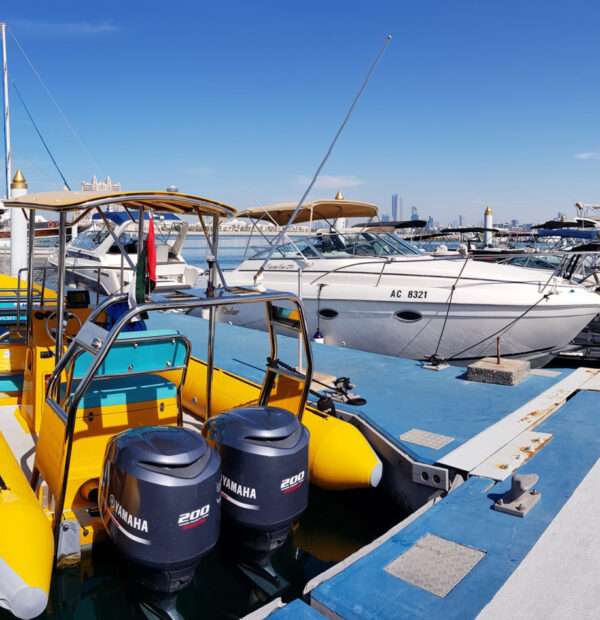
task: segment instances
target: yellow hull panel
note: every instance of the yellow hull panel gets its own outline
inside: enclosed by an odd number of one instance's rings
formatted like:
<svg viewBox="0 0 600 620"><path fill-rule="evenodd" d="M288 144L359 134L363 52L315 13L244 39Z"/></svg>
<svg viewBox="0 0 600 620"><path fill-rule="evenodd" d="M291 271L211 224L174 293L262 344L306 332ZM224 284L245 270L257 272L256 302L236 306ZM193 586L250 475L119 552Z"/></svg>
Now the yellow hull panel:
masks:
<svg viewBox="0 0 600 620"><path fill-rule="evenodd" d="M20 287L19 286L19 279L4 273L0 273L0 297L5 296L14 296L18 287L26 294L28 286L26 278L21 278ZM56 292L50 289L46 288L44 294L45 298L56 299ZM34 291L41 292L42 288L40 284L34 283L33 286Z"/></svg>
<svg viewBox="0 0 600 620"><path fill-rule="evenodd" d="M6 598L11 610L17 617L30 618L39 615L45 608L47 603L52 571L54 546L50 522L38 502L3 435L0 433L0 475L6 488L0 491L0 572L0 598Z"/></svg>
<svg viewBox="0 0 600 620"><path fill-rule="evenodd" d="M310 432L309 453L309 462L311 482L323 489L340 490L377 486L381 476L381 462L366 439L357 428L342 420L308 407L304 411L302 422ZM217 415L236 407L255 405L260 393L260 386L234 374L216 368L213 377L213 391L212 414ZM201 419L206 418L206 364L195 358L191 358L182 392L182 402L185 408ZM275 390L276 400L271 400L270 404L295 410L285 405L295 396Z"/></svg>

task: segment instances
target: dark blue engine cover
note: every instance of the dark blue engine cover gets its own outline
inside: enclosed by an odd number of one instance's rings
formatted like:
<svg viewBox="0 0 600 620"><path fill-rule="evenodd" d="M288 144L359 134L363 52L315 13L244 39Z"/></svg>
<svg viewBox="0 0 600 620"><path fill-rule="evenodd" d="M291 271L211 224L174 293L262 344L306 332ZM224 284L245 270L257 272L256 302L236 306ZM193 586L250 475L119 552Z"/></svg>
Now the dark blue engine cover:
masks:
<svg viewBox="0 0 600 620"><path fill-rule="evenodd" d="M308 432L295 415L283 409L271 407L253 407L234 409L211 420L209 424L209 436L216 441L221 456L222 470L222 480L223 516L229 521L244 527L267 532L290 528L291 523L307 508L309 487L308 472Z"/></svg>
<svg viewBox="0 0 600 620"><path fill-rule="evenodd" d="M177 427L144 427L129 430L112 438L107 448L99 498L99 506L104 525L110 537L125 557L136 564L163 575L162 579L155 580L157 589L171 590L183 587L192 576L197 563L217 542L220 530L220 457L198 432Z"/></svg>

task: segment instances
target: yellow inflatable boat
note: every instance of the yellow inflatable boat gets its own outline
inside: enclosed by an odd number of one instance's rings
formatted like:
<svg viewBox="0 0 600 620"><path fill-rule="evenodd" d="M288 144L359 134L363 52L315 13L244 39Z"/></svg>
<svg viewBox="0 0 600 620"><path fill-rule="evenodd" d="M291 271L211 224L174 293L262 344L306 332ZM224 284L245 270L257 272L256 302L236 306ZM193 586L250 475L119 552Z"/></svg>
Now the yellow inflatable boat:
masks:
<svg viewBox="0 0 600 620"><path fill-rule="evenodd" d="M0 604L19 618L34 618L46 608L53 567L81 559L81 551L107 535L98 513L97 487L104 470L106 451L114 437L136 428L199 425L232 409L244 407L284 409L298 418L310 433L307 466L311 483L330 490L378 486L382 464L364 436L352 424L307 405L312 375L312 353L300 302L294 295L253 290L224 289L216 295L212 281L205 294L179 291L148 296L130 308L125 295L111 297L95 310L90 307L89 298L64 289L64 279L60 277L58 295L29 285L30 298L21 294L27 284L5 279L0 285L8 292L0 295L0 327L11 325L9 336L0 343L0 407L0 427ZM262 304L269 322L270 355L266 361L261 385L214 366L215 315L218 305ZM234 211L225 205L199 197L174 193L151 192L102 195L67 192L31 195L4 203L7 208L47 209L59 212L64 225L66 212L119 204L139 212L138 239L143 239L144 209L198 214L213 217L213 231L218 230L218 219ZM209 345L205 361L191 356L191 342L177 330L135 330L134 323L155 312L188 312L194 308L208 311ZM278 352L279 330L284 330L302 344L304 371L295 370L282 361ZM31 479L21 467L28 451L35 455ZM287 305L295 306L295 314L279 312ZM23 433L19 440L12 441L15 432ZM33 278L31 254L28 277ZM61 267L64 271L64 242Z"/></svg>

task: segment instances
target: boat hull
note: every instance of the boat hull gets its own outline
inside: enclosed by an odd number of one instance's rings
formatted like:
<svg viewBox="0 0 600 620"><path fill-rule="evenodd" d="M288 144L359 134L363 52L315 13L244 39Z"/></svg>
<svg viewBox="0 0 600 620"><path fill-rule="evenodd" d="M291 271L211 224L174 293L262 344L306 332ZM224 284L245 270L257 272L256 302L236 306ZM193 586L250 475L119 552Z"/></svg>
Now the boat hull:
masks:
<svg viewBox="0 0 600 620"><path fill-rule="evenodd" d="M463 258L452 260L423 255L392 260L317 259L303 263L287 259L269 261L260 277L260 284L268 289L292 291L302 298L307 322L312 334L319 333L326 343L412 359L427 360L433 357L460 362L496 354L498 336L501 356L544 357L567 346L600 311L600 295L539 270L474 261ZM250 306L222 309L219 319L235 324L260 329L264 326L264 317L250 315L254 310ZM252 285L261 264L259 260L251 259L226 274L228 285Z"/></svg>
<svg viewBox="0 0 600 620"><path fill-rule="evenodd" d="M326 343L390 355L416 359L430 359L434 354L443 359L466 360L496 354L496 337L500 336L500 353L505 356L528 356L557 350L567 345L597 314L595 306L572 308L535 308L527 312L528 308L523 306L508 306L499 311L498 306L472 305L453 305L446 316L447 306L440 304L413 304L409 307L385 302L334 300L320 301L321 309L337 313L334 318L322 318L317 309L317 299L303 299L311 335L320 332ZM248 307L239 306L220 313L219 318L224 322L262 330L265 318L258 313L252 316ZM405 320L398 318L403 312L421 316L419 320Z"/></svg>

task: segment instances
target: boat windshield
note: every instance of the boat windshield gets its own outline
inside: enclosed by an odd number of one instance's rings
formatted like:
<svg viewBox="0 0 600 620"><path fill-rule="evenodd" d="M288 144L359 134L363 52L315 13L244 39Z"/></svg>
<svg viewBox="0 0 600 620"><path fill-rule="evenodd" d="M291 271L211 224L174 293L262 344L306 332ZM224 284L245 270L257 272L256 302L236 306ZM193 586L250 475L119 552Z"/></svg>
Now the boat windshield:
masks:
<svg viewBox="0 0 600 620"><path fill-rule="evenodd" d="M278 246L273 253L272 258L292 258L301 256L307 258L327 258L380 257L418 255L422 254L417 248L390 233L355 232L348 233L338 232L318 233L312 236L293 239L289 242ZM271 250L267 249L258 253L254 258L265 258Z"/></svg>
<svg viewBox="0 0 600 620"><path fill-rule="evenodd" d="M108 229L104 226L101 227L84 231L78 234L76 238L71 241L71 247L88 250L92 250L96 248L106 240L110 233Z"/></svg>
<svg viewBox="0 0 600 620"><path fill-rule="evenodd" d="M88 250L94 250L104 243L111 233L104 223L94 222L89 229L78 234L76 238L71 241L71 247L74 248ZM121 244L129 254L135 254L137 251L137 222L127 222L125 226L117 227L110 224L114 232L118 234ZM165 222L156 217L155 224L155 237L157 243L165 244L169 241L172 241L173 237L182 233L182 229L183 223L178 220L174 222L171 221ZM121 253L117 244L113 243L108 250L109 253ZM147 230L144 236L146 238Z"/></svg>

